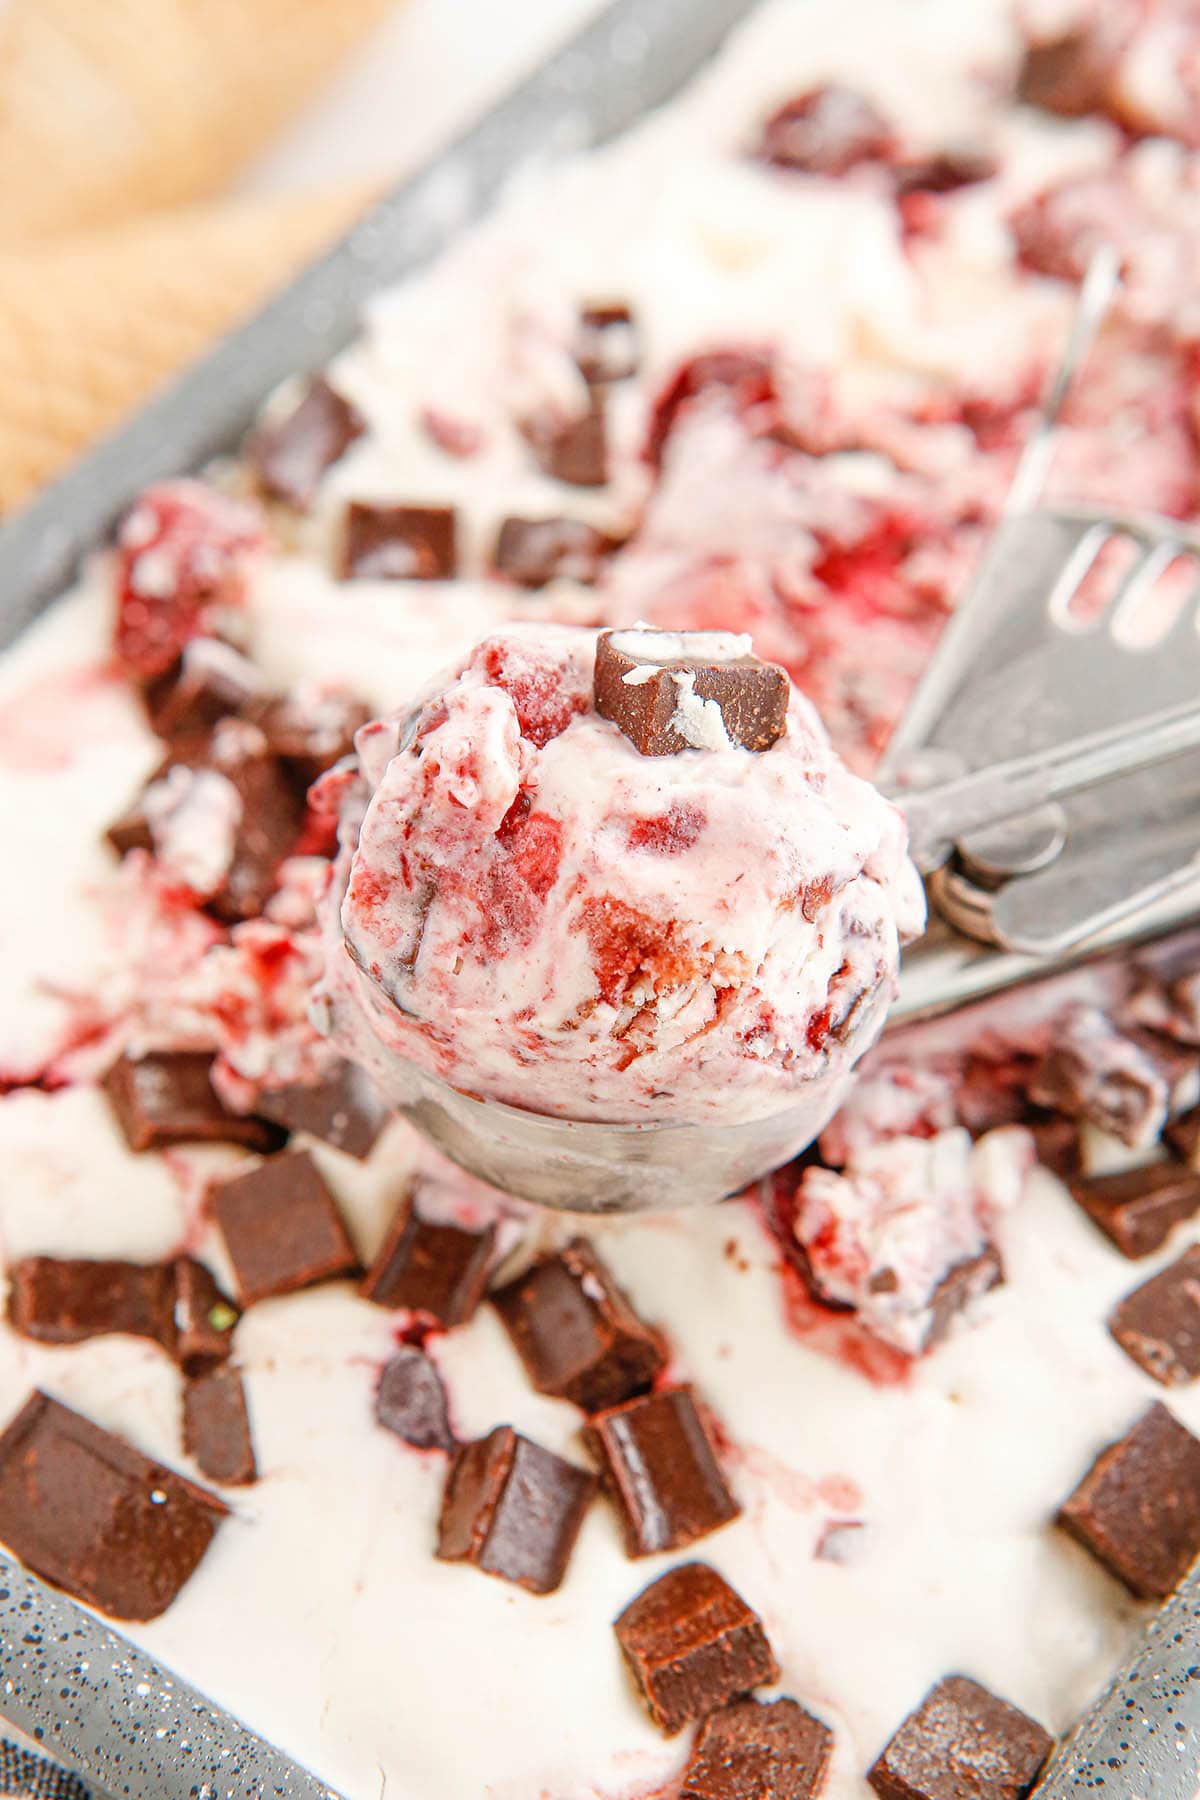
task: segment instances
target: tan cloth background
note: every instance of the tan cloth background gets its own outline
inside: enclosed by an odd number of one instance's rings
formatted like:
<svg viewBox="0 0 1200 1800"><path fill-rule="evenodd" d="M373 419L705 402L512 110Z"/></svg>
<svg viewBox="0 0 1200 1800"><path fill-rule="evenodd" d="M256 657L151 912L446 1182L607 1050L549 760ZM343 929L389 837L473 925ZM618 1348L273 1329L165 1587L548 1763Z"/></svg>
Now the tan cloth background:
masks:
<svg viewBox="0 0 1200 1800"><path fill-rule="evenodd" d="M231 201L217 198L241 168L311 96L392 0L8 0L0 13L0 513L11 509L339 233L370 198L364 190Z"/></svg>

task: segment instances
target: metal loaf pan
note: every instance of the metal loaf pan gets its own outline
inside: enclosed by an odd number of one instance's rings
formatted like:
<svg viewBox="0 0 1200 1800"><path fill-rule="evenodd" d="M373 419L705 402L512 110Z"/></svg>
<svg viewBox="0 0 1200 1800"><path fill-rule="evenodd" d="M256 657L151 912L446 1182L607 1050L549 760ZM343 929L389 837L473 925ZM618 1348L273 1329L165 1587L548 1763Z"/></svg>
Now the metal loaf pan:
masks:
<svg viewBox="0 0 1200 1800"><path fill-rule="evenodd" d="M354 335L369 296L432 259L458 230L483 214L508 182L527 166L601 143L668 98L702 67L756 0L615 0L581 33L454 142L365 215L336 246L0 530L0 648L12 643L71 582L82 558L105 541L121 513L148 482L190 470L235 445L270 391L289 375L321 368ZM98 1800L338 1800L327 1787L90 1614L0 1554L0 1715L87 1781Z"/></svg>

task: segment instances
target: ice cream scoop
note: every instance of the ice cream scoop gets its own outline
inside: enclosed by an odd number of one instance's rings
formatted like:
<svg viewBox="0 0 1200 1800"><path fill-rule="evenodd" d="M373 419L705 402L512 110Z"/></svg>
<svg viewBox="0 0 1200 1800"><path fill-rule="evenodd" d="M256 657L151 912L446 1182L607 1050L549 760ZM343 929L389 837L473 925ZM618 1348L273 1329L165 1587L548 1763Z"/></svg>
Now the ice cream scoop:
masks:
<svg viewBox="0 0 1200 1800"><path fill-rule="evenodd" d="M728 1193L806 1146L838 1106L855 1061L876 1037L895 985L901 940L920 931L925 911L900 812L836 757L810 704L739 635L526 625L492 636L404 712L361 729L353 762L327 778L326 803L339 806L341 849L325 911L326 975L315 1005L319 1023L444 1150L487 1180L544 1203L600 1210L683 1205Z"/></svg>

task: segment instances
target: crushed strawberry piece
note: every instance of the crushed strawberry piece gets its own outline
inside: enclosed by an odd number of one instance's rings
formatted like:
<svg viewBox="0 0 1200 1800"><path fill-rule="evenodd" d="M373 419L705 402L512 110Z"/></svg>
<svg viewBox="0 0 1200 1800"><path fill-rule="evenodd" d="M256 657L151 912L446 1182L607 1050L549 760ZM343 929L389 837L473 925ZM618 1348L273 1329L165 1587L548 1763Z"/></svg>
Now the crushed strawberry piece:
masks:
<svg viewBox="0 0 1200 1800"><path fill-rule="evenodd" d="M225 497L197 480L164 482L146 490L125 519L118 534L115 572L117 611L114 648L120 664L132 676L144 681L169 671L188 642L212 628L215 614L242 603L246 558L267 546L267 536L262 516L254 506Z"/></svg>
<svg viewBox="0 0 1200 1800"><path fill-rule="evenodd" d="M541 661L525 647L519 657L510 654L513 646L492 640L483 649L482 667L490 682L504 690L513 702L522 736L539 749L563 732L574 717L586 710L589 703L588 695L564 690L559 669L549 660Z"/></svg>
<svg viewBox="0 0 1200 1800"><path fill-rule="evenodd" d="M684 409L703 394L723 393L734 411L743 415L764 407L777 414L780 402L775 356L771 350L751 347L727 347L705 352L683 363L659 394L653 406L643 452L644 459L655 469L660 468L664 447Z"/></svg>
<svg viewBox="0 0 1200 1800"><path fill-rule="evenodd" d="M626 837L631 850L643 850L665 855L680 854L696 843L705 829L708 817L702 807L686 802L674 803L664 814L630 819Z"/></svg>
<svg viewBox="0 0 1200 1800"><path fill-rule="evenodd" d="M654 986L679 982L695 974L695 961L683 953L677 943L674 921L661 922L610 895L586 899L581 910L601 998L609 1005L620 1005L639 977L648 977Z"/></svg>

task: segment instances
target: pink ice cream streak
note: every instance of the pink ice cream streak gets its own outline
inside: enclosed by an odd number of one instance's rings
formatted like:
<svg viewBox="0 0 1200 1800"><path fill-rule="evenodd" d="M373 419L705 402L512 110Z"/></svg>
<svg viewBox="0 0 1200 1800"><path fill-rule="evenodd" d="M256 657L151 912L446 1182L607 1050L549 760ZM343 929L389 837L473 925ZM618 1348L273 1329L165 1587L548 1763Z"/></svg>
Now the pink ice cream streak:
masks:
<svg viewBox="0 0 1200 1800"><path fill-rule="evenodd" d="M792 689L784 735L762 755L734 745L646 757L592 705L596 632L568 626L514 627L490 636L404 715L366 725L357 736L357 774L342 799L342 848L324 917L327 969L323 1005L335 1043L394 1088L391 1058L405 1058L470 1093L554 1115L606 1120L743 1120L781 1109L812 1083L838 1081L876 1035L896 978L900 941L921 929L924 905L899 812L837 758L811 705Z"/></svg>

